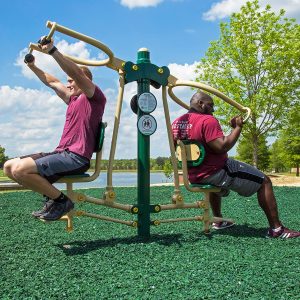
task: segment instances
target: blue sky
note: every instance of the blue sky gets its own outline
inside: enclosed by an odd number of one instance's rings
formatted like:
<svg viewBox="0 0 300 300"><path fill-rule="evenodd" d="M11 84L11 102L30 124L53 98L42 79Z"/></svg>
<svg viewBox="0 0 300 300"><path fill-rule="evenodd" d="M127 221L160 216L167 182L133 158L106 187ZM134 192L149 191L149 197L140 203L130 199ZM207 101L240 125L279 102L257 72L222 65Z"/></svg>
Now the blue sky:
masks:
<svg viewBox="0 0 300 300"><path fill-rule="evenodd" d="M118 58L135 62L137 50L142 47L146 47L150 50L152 63L161 66L168 66L172 74L181 79L195 80L194 72L197 62L203 57L211 41L219 38L219 21L227 21L230 14L239 10L244 0L144 0L60 1L14 0L1 3L0 34L2 49L0 59L0 145L6 149L6 154L11 157L42 151L52 151L58 143L62 131L66 107L54 93L37 80L22 61L29 43L37 41L41 35L46 35L50 31L45 25L47 20L55 21L59 24L97 39L108 46ZM126 86L116 158L136 158L136 118L130 110L129 102L136 89L135 83ZM92 68L96 84L102 88L108 99L104 120L108 122L104 156L108 158L118 86L118 73L104 67ZM169 156L168 144L159 91L154 90L159 105L153 114L158 122L158 129L151 138L151 157ZM55 43L62 52L93 59L102 54L93 48L59 33L54 33ZM262 6L269 2L275 10L285 8L288 16L300 19L300 0L261 0ZM65 82L65 77L51 57L35 52L37 65ZM178 89L178 95L183 100L188 101L191 94L189 89ZM172 103L170 106L172 119L185 111Z"/></svg>

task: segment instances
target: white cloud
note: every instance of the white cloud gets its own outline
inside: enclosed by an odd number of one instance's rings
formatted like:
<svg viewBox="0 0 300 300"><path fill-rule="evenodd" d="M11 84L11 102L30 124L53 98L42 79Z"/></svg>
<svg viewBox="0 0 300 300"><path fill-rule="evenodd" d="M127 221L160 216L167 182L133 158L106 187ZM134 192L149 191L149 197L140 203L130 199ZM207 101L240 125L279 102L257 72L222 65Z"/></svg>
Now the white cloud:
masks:
<svg viewBox="0 0 300 300"><path fill-rule="evenodd" d="M229 16L234 12L240 11L241 6L245 4L248 0L222 0L214 3L210 9L202 15L203 19L210 21L213 21L217 19L221 19L225 18ZM295 18L300 19L300 0L284 0L286 1L278 0L260 0L259 3L263 9L267 4L270 4L273 10L277 12L281 9L284 9L286 12L286 16Z"/></svg>
<svg viewBox="0 0 300 300"><path fill-rule="evenodd" d="M162 0L121 0L121 5L122 5L129 8L129 9L133 9L139 7L154 7L164 1Z"/></svg>
<svg viewBox="0 0 300 300"><path fill-rule="evenodd" d="M57 96L51 93L32 89L25 89L22 87L16 87L12 88L8 86L0 86L0 116L0 143L6 150L7 155L11 157L27 154L30 152L52 151L54 149L55 141L59 139L59 136L62 130L66 106Z"/></svg>

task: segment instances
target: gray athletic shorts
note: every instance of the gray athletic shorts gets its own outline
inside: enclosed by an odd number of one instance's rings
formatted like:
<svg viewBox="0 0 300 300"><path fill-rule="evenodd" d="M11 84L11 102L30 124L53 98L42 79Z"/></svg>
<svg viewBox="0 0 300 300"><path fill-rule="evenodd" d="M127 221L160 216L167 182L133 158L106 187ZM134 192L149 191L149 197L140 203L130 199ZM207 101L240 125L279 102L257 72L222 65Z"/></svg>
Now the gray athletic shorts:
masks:
<svg viewBox="0 0 300 300"><path fill-rule="evenodd" d="M247 197L252 195L258 191L264 181L265 175L260 171L254 167L245 163L229 158L226 163L223 169L212 175L200 181L201 184L209 184L217 186L222 188L222 190L219 194L224 197L229 195L231 189L232 190L243 196Z"/></svg>
<svg viewBox="0 0 300 300"><path fill-rule="evenodd" d="M25 158L30 157L35 161L39 174L46 179L51 183L55 182L59 179L64 176L81 174L85 172L89 169L90 165L89 159L74 153L67 150L61 152L56 151L49 153L40 153L32 154L20 157L21 159Z"/></svg>

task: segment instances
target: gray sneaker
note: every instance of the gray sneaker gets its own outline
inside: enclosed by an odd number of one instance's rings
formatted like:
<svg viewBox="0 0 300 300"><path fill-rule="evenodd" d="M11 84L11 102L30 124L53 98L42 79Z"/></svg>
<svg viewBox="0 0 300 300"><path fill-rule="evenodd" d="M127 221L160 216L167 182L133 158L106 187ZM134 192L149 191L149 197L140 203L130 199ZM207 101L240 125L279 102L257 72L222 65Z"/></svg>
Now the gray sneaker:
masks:
<svg viewBox="0 0 300 300"><path fill-rule="evenodd" d="M42 215L46 213L51 207L53 205L54 201L48 197L46 197L45 200L43 208L41 210L32 212L32 216L38 218Z"/></svg>
<svg viewBox="0 0 300 300"><path fill-rule="evenodd" d="M54 221L59 219L64 215L71 211L74 207L74 205L72 201L68 198L67 201L60 203L62 202L55 202L55 200L53 204L50 208L46 213L42 214L39 218L46 221Z"/></svg>
<svg viewBox="0 0 300 300"><path fill-rule="evenodd" d="M235 223L228 221L223 221L219 222L216 222L212 223L212 228L218 230L225 229L231 227L235 225Z"/></svg>

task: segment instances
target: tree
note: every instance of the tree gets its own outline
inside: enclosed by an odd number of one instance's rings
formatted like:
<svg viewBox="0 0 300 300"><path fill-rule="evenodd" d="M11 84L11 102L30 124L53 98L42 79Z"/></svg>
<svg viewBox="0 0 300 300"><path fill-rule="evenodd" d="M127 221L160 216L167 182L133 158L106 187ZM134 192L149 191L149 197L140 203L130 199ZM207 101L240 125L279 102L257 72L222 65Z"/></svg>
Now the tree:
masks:
<svg viewBox="0 0 300 300"><path fill-rule="evenodd" d="M296 168L296 176L299 176L300 158L300 103L291 110L286 123L284 124L283 128L280 132L279 139L284 146L284 152L290 165Z"/></svg>
<svg viewBox="0 0 300 300"><path fill-rule="evenodd" d="M273 136L280 128L290 109L299 100L300 44L300 25L293 19L284 18L285 10L281 10L278 15L271 11L270 4L262 11L257 0L245 3L240 12L232 15L229 23L221 23L219 40L212 42L206 54L197 68L198 76L197 80L206 82L242 104L251 108L252 114L248 122L244 127L243 134L248 137L253 149L253 164L257 166L258 162L259 136ZM233 114L233 108L215 98L216 108L216 115L222 123L228 122L229 116Z"/></svg>
<svg viewBox="0 0 300 300"><path fill-rule="evenodd" d="M282 140L277 139L271 146L270 149L270 165L271 169L275 171L277 173L285 171L287 171L288 167L290 167L290 163L285 153L285 149L284 144Z"/></svg>
<svg viewBox="0 0 300 300"><path fill-rule="evenodd" d="M156 163L160 168L164 168L163 167L167 158L163 157L160 157L160 156L156 158Z"/></svg>
<svg viewBox="0 0 300 300"><path fill-rule="evenodd" d="M258 149L257 153L258 159L258 163L257 168L263 171L267 170L269 166L270 160L270 153L268 148L266 139L264 135L260 135L262 136L259 136L258 145ZM244 135L240 140L238 145L237 148L237 159L249 164L252 164L253 160L253 144L249 143L249 139L247 135Z"/></svg>
<svg viewBox="0 0 300 300"><path fill-rule="evenodd" d="M1 147L1 144L0 147L0 168L3 168L4 163L9 159L7 158L9 157L5 156L5 148Z"/></svg>
<svg viewBox="0 0 300 300"><path fill-rule="evenodd" d="M173 175L173 169L170 159L166 159L163 168L164 175L169 179L172 179Z"/></svg>

